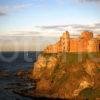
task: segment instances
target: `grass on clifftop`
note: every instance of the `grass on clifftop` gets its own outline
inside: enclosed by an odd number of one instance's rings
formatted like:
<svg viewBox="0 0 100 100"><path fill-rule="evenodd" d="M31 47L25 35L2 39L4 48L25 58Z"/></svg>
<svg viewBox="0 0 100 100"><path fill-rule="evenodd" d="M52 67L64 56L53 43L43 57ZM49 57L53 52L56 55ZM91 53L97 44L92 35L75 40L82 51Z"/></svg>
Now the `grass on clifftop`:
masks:
<svg viewBox="0 0 100 100"><path fill-rule="evenodd" d="M62 62L62 64L69 66L71 65L79 64L80 62L84 62L87 59L93 60L96 61L99 60L98 62L100 62L100 59L97 59L98 58L100 57L100 52L97 52L95 53L93 52L93 53L85 53L85 52L84 53L79 53L77 52L77 53L73 53L71 52L71 53L66 53L64 52L64 53L45 53L43 54L44 57L48 58L48 57L53 56L58 58L60 62ZM96 60L97 59L97 60Z"/></svg>

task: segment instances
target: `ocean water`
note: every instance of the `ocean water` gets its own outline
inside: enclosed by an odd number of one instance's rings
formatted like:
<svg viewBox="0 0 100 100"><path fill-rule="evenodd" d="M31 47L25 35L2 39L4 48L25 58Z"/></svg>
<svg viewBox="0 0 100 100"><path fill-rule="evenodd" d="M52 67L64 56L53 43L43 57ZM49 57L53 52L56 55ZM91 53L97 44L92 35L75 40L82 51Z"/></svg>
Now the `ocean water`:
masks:
<svg viewBox="0 0 100 100"><path fill-rule="evenodd" d="M0 100L34 100L27 97L24 97L20 95L16 94L13 92L13 88L16 88L12 85L9 84L15 84L19 82L19 83L23 81L24 80L22 80L16 76L14 76L12 75L21 70L23 71L27 71L30 70L33 66L33 65L37 58L40 53L41 52L0 52L0 70L1 72L5 72L5 71L13 74L11 75L8 77L7 77L0 75ZM10 87L12 89L6 89Z"/></svg>
<svg viewBox="0 0 100 100"><path fill-rule="evenodd" d="M27 70L26 71L31 68L33 64L36 60L38 56L40 53L41 52L0 52L0 71L17 72L15 71L21 70L25 70L23 71Z"/></svg>

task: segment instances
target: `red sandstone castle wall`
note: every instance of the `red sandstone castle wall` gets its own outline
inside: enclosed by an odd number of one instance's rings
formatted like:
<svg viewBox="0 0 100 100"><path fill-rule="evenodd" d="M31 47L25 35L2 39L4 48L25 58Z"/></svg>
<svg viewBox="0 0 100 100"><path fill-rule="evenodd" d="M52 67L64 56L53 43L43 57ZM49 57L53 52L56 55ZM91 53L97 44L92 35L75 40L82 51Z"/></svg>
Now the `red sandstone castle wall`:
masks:
<svg viewBox="0 0 100 100"><path fill-rule="evenodd" d="M70 52L86 52L87 51L88 41L87 41L83 39L77 39L79 38L75 39L70 39Z"/></svg>
<svg viewBox="0 0 100 100"><path fill-rule="evenodd" d="M93 33L89 32L82 32L81 36L78 38L70 38L69 33L68 32L64 32L63 35L57 43L53 45L49 45L44 51L46 53L52 53L67 52L96 52L100 51L100 38L93 38Z"/></svg>
<svg viewBox="0 0 100 100"><path fill-rule="evenodd" d="M78 52L86 52L87 51L88 41L84 39L79 39L78 44Z"/></svg>
<svg viewBox="0 0 100 100"><path fill-rule="evenodd" d="M70 39L70 52L77 52L78 50L78 39Z"/></svg>

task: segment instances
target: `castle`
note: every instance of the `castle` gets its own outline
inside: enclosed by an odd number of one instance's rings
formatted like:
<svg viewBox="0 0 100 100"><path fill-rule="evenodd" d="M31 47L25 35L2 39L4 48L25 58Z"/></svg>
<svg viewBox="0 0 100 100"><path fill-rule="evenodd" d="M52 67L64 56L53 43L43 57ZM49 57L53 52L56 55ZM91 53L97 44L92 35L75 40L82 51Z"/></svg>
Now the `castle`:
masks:
<svg viewBox="0 0 100 100"><path fill-rule="evenodd" d="M53 53L68 52L99 52L100 50L100 35L98 35L94 37L92 32L86 31L82 32L80 36L76 38L74 38L70 37L70 35L68 31L67 31L62 34L64 35L60 37L60 39L56 44L47 46L47 48L43 51L46 53Z"/></svg>

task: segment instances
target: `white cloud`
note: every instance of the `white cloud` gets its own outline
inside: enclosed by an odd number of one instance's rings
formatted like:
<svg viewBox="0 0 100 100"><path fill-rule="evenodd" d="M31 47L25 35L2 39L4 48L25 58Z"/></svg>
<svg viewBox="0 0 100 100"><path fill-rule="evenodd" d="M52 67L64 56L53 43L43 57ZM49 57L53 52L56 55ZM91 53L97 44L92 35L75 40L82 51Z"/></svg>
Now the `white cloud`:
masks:
<svg viewBox="0 0 100 100"><path fill-rule="evenodd" d="M8 15L7 14L9 10L9 7L7 6L0 6L0 16Z"/></svg>
<svg viewBox="0 0 100 100"><path fill-rule="evenodd" d="M78 0L81 2L96 2L94 3L98 2L96 3L100 2L100 0Z"/></svg>
<svg viewBox="0 0 100 100"><path fill-rule="evenodd" d="M6 5L2 6L4 5L0 5L0 16L8 15L10 12L18 10L27 8L33 5L31 4L33 3L29 3L27 4L18 4L10 6Z"/></svg>
<svg viewBox="0 0 100 100"><path fill-rule="evenodd" d="M95 32L93 33L96 34L100 33L100 21L97 22L93 23L92 23L85 25L77 24L63 25L59 25L45 26L38 26L37 28L41 29L41 31L47 32L51 33L49 32L53 32L56 36L57 35L62 32L65 31L69 31L72 35L76 35L80 34L80 32L88 30L89 31Z"/></svg>
<svg viewBox="0 0 100 100"><path fill-rule="evenodd" d="M29 4L18 4L14 6L12 7L16 9L21 9L26 8L32 6L32 3L27 3Z"/></svg>
<svg viewBox="0 0 100 100"><path fill-rule="evenodd" d="M62 32L67 31L69 31L71 35L78 35L83 31L91 31L95 33L93 34L99 34L100 32L100 21L96 21L92 23L86 25L85 23L85 25L79 24L70 24L66 25L68 24L64 25L58 25L44 26L39 26L33 27L32 31L31 29L27 30L19 30L15 31L17 30L10 32L8 32L1 34L0 35L3 36L1 35L5 36L3 35L7 36L5 35L10 36L33 36L37 37L35 36L39 37L37 36L50 37L58 37L62 35Z"/></svg>
<svg viewBox="0 0 100 100"><path fill-rule="evenodd" d="M64 25L60 25L44 26L38 26L33 28L34 31L30 30L31 31L27 30L29 31L16 31L9 33L5 33L5 35L0 36L0 44L3 46L4 44L8 43L8 45L7 45L3 47L2 47L4 51L5 50L7 50L4 48L8 48L11 44L13 40L13 43L17 43L18 45L19 50L23 50L23 49L28 50L32 50L34 49L39 50L43 49L42 50L49 44L57 43L55 42L58 41L59 38L62 34L62 32L67 31L69 31L71 35L77 36L75 35L80 35L80 31L81 32L85 30L92 31L96 34L96 33L99 34L100 32L100 21L96 21L96 22L85 25L77 24ZM13 50L13 48L8 49L11 50ZM22 46L25 44L25 47ZM28 45L30 46L26 46L26 44Z"/></svg>

